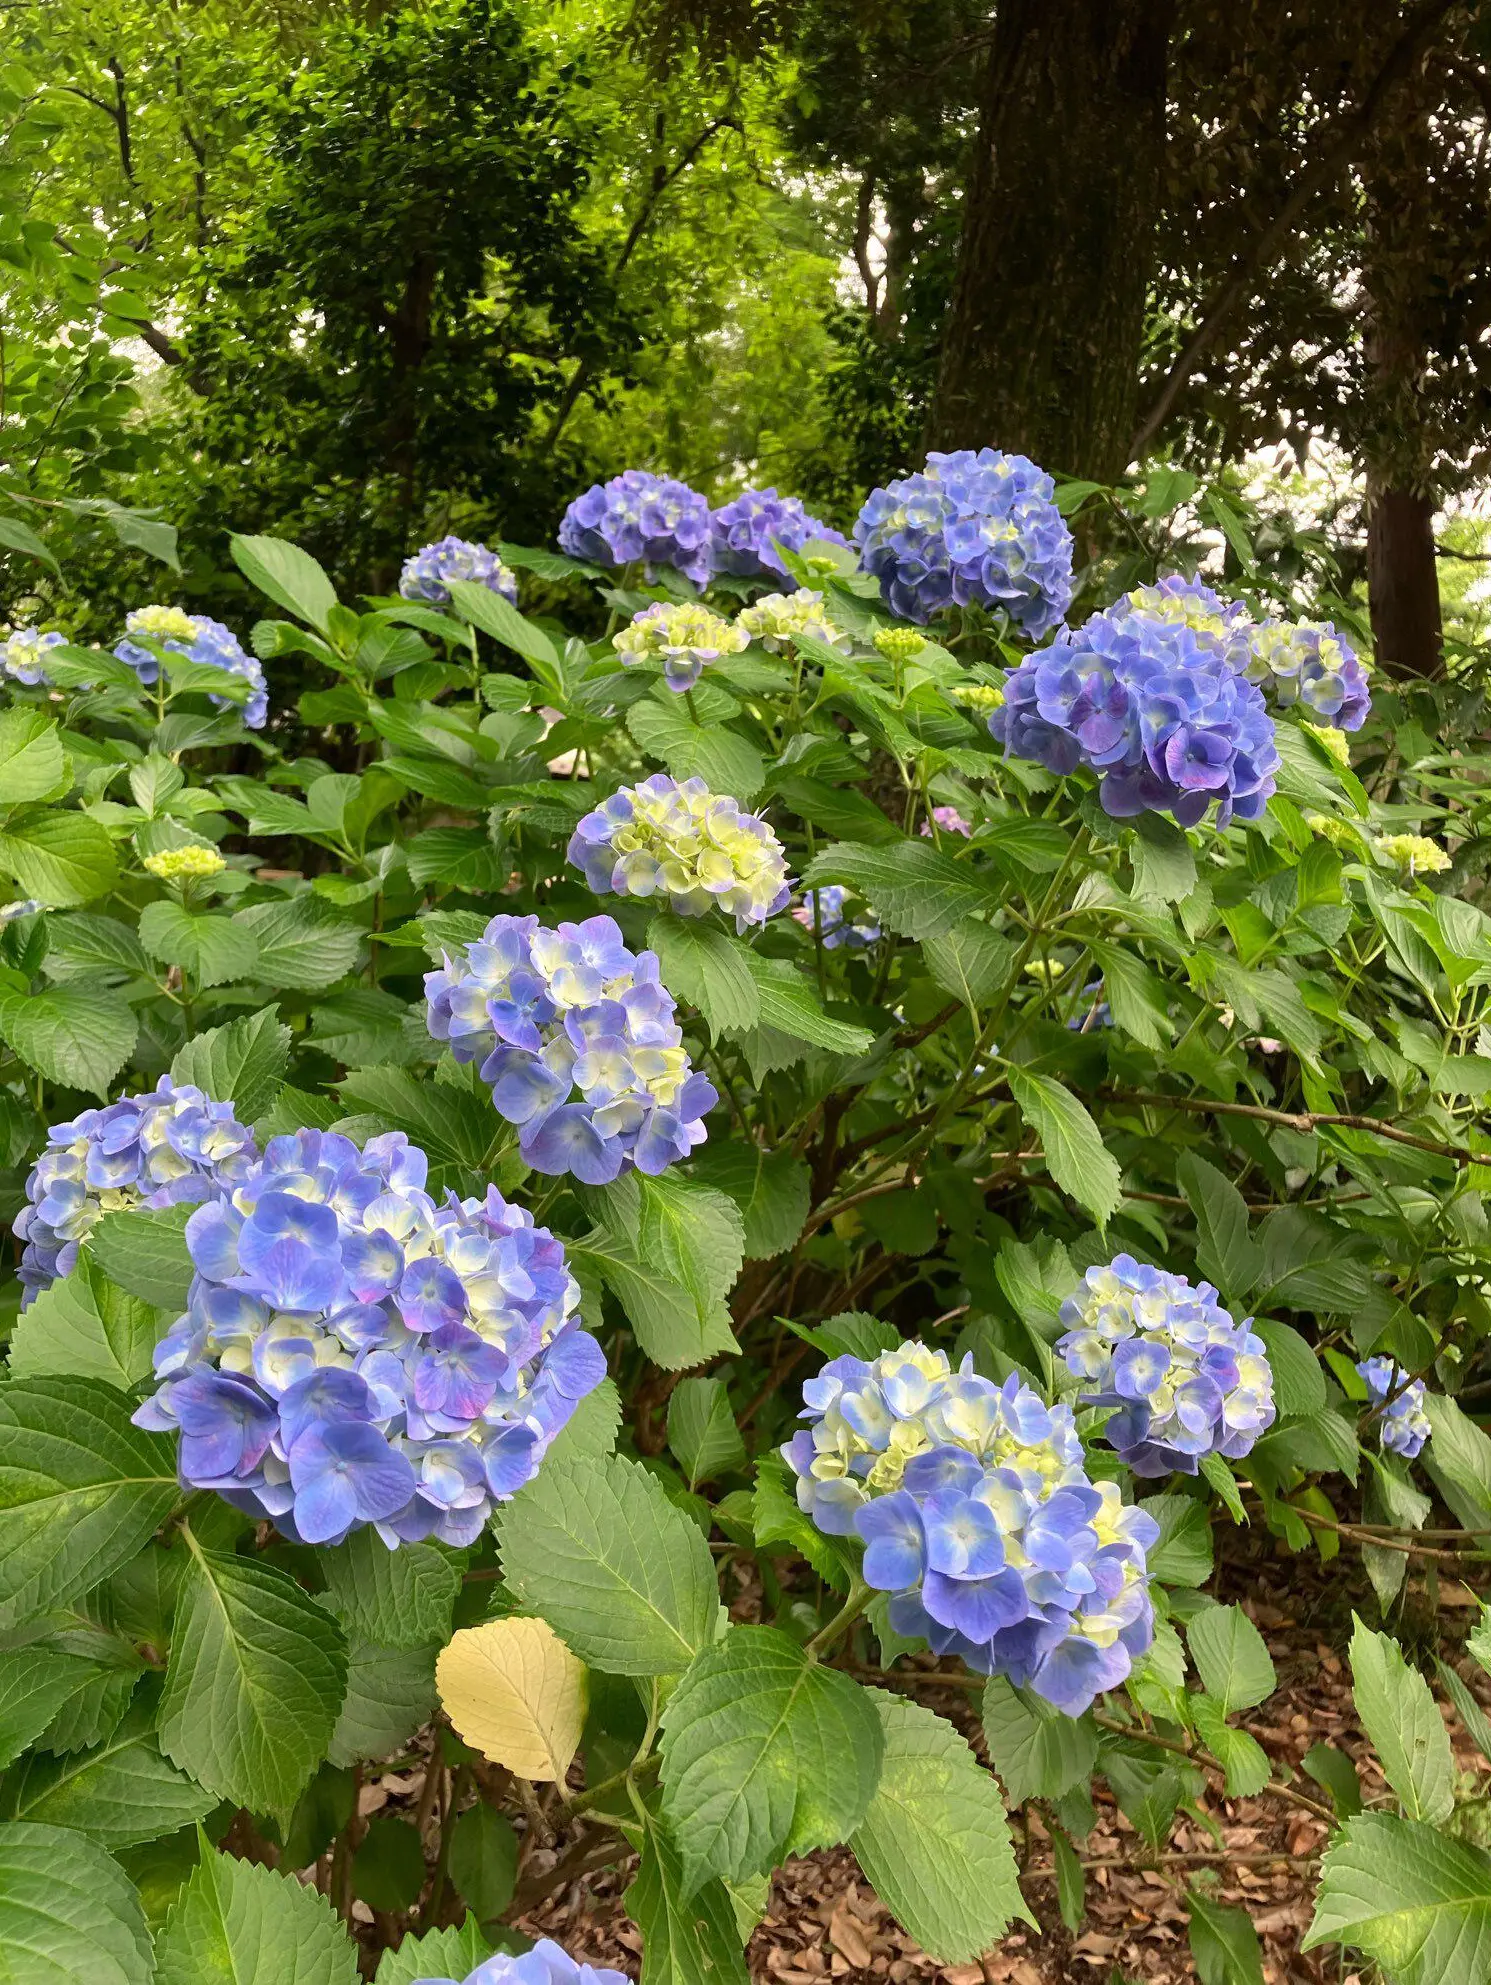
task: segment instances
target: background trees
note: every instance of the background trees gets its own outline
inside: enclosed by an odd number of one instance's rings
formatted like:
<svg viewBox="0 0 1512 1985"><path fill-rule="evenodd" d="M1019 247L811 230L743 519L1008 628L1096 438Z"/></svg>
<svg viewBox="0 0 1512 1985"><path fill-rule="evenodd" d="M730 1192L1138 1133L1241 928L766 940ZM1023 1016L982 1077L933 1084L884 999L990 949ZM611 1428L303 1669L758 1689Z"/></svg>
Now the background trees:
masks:
<svg viewBox="0 0 1512 1985"><path fill-rule="evenodd" d="M1423 0L1383 7L1078 0L1052 11L1011 0L870 8L842 0L625 7L616 0L460 0L369 15L341 7L163 12L130 0L63 0L21 18L5 86L4 461L11 591L46 573L15 527L70 545L65 613L110 615L123 572L98 516L41 511L37 502L110 497L178 524L193 588L225 592L224 530L255 524L306 538L357 584L385 583L406 544L449 523L541 541L574 488L637 459L717 489L774 479L847 525L864 492L931 446L995 443L1102 482L1161 459L1210 477L1268 450L1282 472L1328 463L1337 592L1367 594L1381 656L1411 674L1439 666L1436 513L1484 480L1487 422L1487 11L1483 0Z"/></svg>

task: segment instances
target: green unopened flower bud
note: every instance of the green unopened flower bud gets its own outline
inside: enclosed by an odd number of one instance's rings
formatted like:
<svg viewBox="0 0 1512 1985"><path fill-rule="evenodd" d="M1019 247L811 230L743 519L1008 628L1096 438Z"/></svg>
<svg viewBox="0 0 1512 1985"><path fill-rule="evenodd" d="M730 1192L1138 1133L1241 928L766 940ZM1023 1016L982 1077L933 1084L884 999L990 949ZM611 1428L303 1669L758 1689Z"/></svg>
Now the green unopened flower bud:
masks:
<svg viewBox="0 0 1512 1985"><path fill-rule="evenodd" d="M878 628L873 637L873 643L877 651L884 659L896 664L906 662L920 653L925 645L925 636L915 628Z"/></svg>
<svg viewBox="0 0 1512 1985"><path fill-rule="evenodd" d="M193 879L207 879L224 871L227 866L225 859L216 849L195 844L167 850L145 857L143 865L150 874L165 882L178 882Z"/></svg>

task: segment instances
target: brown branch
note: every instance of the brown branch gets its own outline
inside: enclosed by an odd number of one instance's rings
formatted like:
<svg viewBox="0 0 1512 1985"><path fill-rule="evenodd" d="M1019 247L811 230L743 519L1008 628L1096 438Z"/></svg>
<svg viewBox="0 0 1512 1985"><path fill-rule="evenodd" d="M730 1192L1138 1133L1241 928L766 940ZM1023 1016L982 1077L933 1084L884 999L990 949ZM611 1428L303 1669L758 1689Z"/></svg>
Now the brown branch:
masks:
<svg viewBox="0 0 1512 1985"><path fill-rule="evenodd" d="M1186 345L1167 373L1128 449L1129 460L1139 459L1166 422L1201 359L1211 350L1224 323L1251 295L1256 283L1315 195L1331 185L1380 116L1387 97L1408 72L1455 0L1422 0L1386 58L1371 85L1353 110L1337 114L1308 136L1309 164L1295 176L1287 197L1204 307Z"/></svg>
<svg viewBox="0 0 1512 1985"><path fill-rule="evenodd" d="M517 1885L509 1910L511 1918L526 1912L568 1882L624 1859L637 1850L623 1837L600 1832L586 1834L553 1867L534 1879L522 1881Z"/></svg>
<svg viewBox="0 0 1512 1985"><path fill-rule="evenodd" d="M1491 1164L1490 1154L1472 1151L1469 1147L1426 1139L1369 1116L1314 1112L1285 1112L1262 1106L1214 1099L1173 1096L1155 1092L1131 1091L1106 1086L1097 1093L1112 1102L1178 1110L1199 1114L1228 1114L1278 1124L1306 1134L1321 1126L1357 1129L1437 1155L1452 1158L1462 1163Z"/></svg>
<svg viewBox="0 0 1512 1985"><path fill-rule="evenodd" d="M1352 1524L1341 1523L1288 1502L1283 1505L1309 1526L1326 1530L1350 1541L1410 1556L1415 1556L1458 1567L1466 1558L1474 1558L1483 1554L1403 1541L1391 1536L1374 1534Z"/></svg>

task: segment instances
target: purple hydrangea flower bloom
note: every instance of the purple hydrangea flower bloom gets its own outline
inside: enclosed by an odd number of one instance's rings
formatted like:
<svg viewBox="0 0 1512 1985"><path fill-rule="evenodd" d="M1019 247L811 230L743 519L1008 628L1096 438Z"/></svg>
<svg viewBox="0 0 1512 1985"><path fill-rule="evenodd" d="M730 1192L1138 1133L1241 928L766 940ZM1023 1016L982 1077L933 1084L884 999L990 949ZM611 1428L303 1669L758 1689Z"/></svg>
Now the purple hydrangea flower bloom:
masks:
<svg viewBox="0 0 1512 1985"><path fill-rule="evenodd" d="M1075 1716L1100 1692L1120 1684L1152 1639L1154 1618L1144 1563L1159 1528L1144 1511L1124 1505L1116 1484L1089 1482L1069 1406L1050 1407L1015 1375L1000 1387L975 1374L968 1354L957 1372L946 1355L915 1341L868 1362L852 1356L835 1359L804 1386L804 1424L782 1451L796 1475L798 1504L826 1534L857 1537L864 1546L863 1577L890 1597L889 1614L898 1633L924 1637L936 1653L958 1655L978 1673L1006 1675Z"/></svg>
<svg viewBox="0 0 1512 1985"><path fill-rule="evenodd" d="M391 1546L430 1537L461 1547L475 1540L494 1506L534 1476L547 1447L605 1372L604 1355L573 1313L580 1296L559 1242L491 1187L485 1200L434 1199L425 1189L426 1157L396 1132L373 1138L361 1149L339 1134L307 1130L271 1140L261 1160L191 1217L186 1238L195 1271L187 1309L155 1350L158 1390L134 1415L137 1425L179 1433L179 1468L186 1485L213 1490L309 1544L335 1543L367 1523Z"/></svg>
<svg viewBox="0 0 1512 1985"><path fill-rule="evenodd" d="M266 684L260 662L245 653L235 635L225 625L203 615L190 615L176 608L153 605L127 614L125 635L112 652L135 671L145 687L157 683L161 669L160 649L243 679L251 685L251 695L240 705L212 693L210 700L219 707L238 708L247 727L261 730L267 722L268 706Z"/></svg>
<svg viewBox="0 0 1512 1985"><path fill-rule="evenodd" d="M402 597L444 607L450 604L452 585L458 581L471 581L482 584L512 603L517 603L518 591L514 574L490 548L449 534L437 542L426 546L403 563L399 588Z"/></svg>
<svg viewBox="0 0 1512 1985"><path fill-rule="evenodd" d="M495 917L480 938L425 979L429 1031L463 1064L476 1063L501 1115L519 1128L521 1155L532 1168L550 1175L570 1173L584 1183L607 1184L631 1167L655 1176L707 1139L702 1119L719 1099L707 1077L692 1068L654 952L630 952L617 923L606 915L549 929L534 916Z"/></svg>
<svg viewBox="0 0 1512 1985"><path fill-rule="evenodd" d="M569 556L608 566L622 567L637 561L676 569L692 585L702 590L712 573L712 525L707 499L679 481L644 470L628 470L605 484L595 484L570 504L558 530L558 543Z"/></svg>
<svg viewBox="0 0 1512 1985"><path fill-rule="evenodd" d="M552 1940L542 1938L529 1951L517 1956L497 1952L468 1974L462 1985L630 1985L629 1979L618 1970L594 1967L574 1959ZM448 1985L448 1981L427 1978L416 1981L416 1985Z"/></svg>
<svg viewBox="0 0 1512 1985"><path fill-rule="evenodd" d="M1206 1281L1193 1287L1187 1279L1119 1254L1108 1266L1091 1268L1061 1307L1061 1321L1069 1327L1055 1347L1074 1376L1087 1382L1081 1403L1117 1407L1102 1433L1137 1475L1197 1474L1202 1456L1211 1452L1231 1460L1243 1458L1275 1419L1271 1370L1262 1339L1218 1304L1217 1293Z"/></svg>
<svg viewBox="0 0 1512 1985"><path fill-rule="evenodd" d="M1216 632L1195 628L1182 618L1136 609L1127 600L1074 630L1063 630L1049 647L1025 659L1005 680L1003 703L988 721L1008 756L1031 759L1064 776L1085 765L1099 777L1101 804L1114 817L1127 818L1147 810L1167 811L1183 826L1195 825L1216 804L1216 825L1260 816L1273 792L1279 763L1274 725L1259 691L1237 671L1229 657L1235 637L1227 625Z"/></svg>
<svg viewBox="0 0 1512 1985"><path fill-rule="evenodd" d="M971 824L954 806L940 805L932 808L930 818L922 823L919 829L920 836L931 837L934 831L930 823L931 819L940 831L955 833L970 837L973 831Z"/></svg>
<svg viewBox="0 0 1512 1985"><path fill-rule="evenodd" d="M1356 1370L1365 1382L1371 1401L1378 1405L1395 1390L1397 1394L1379 1418L1381 1447L1409 1461L1416 1457L1432 1434L1432 1424L1426 1411L1426 1388L1422 1379L1403 1385L1406 1374L1389 1358L1376 1356L1357 1363Z"/></svg>
<svg viewBox="0 0 1512 1985"><path fill-rule="evenodd" d="M66 635L57 631L40 632L32 628L15 628L0 639L0 679L9 678L29 686L35 686L48 681L43 659L48 649L65 643Z"/></svg>
<svg viewBox="0 0 1512 1985"><path fill-rule="evenodd" d="M820 885L817 908L822 942L825 949L867 949L882 938L882 930L869 911L861 907L843 885ZM816 911L814 891L805 893L790 914L807 929L813 931Z"/></svg>
<svg viewBox="0 0 1512 1985"><path fill-rule="evenodd" d="M104 1213L140 1206L151 1208L204 1201L245 1177L258 1156L252 1132L235 1120L233 1105L211 1100L193 1085L177 1085L165 1074L152 1092L117 1101L49 1129L49 1140L26 1181L27 1204L17 1216L12 1231L26 1244L19 1273L25 1303L74 1267L80 1242Z"/></svg>
<svg viewBox="0 0 1512 1985"><path fill-rule="evenodd" d="M712 512L713 571L743 577L771 577L784 592L793 591L797 581L777 550L779 545L797 553L814 540L843 545L846 541L842 535L806 513L800 499L782 497L775 488L747 492Z"/></svg>
<svg viewBox="0 0 1512 1985"><path fill-rule="evenodd" d="M885 604L898 617L924 625L952 606L973 603L1004 612L1011 624L1036 642L1064 620L1071 593L1072 536L1055 505L1053 480L1025 457L986 449L928 454L925 469L873 491L859 514L854 534L865 570L878 576Z"/></svg>
<svg viewBox="0 0 1512 1985"><path fill-rule="evenodd" d="M762 924L790 901L784 850L773 829L760 817L743 812L735 798L711 793L705 781L695 776L681 783L660 772L633 787L622 787L580 821L567 847L567 860L582 871L594 892L657 898L678 915L696 917L716 907L734 918L738 933Z"/></svg>

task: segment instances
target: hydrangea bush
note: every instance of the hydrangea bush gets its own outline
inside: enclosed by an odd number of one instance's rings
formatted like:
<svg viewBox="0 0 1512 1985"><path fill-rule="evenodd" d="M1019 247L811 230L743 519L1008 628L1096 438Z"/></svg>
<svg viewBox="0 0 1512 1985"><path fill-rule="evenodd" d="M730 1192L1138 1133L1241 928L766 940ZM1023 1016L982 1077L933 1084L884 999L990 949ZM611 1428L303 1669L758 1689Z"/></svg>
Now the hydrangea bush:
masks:
<svg viewBox="0 0 1512 1985"><path fill-rule="evenodd" d="M559 1947L520 1936L585 1873L623 1893L645 1985L738 1980L774 1869L843 1844L901 1931L942 1965L1035 1963L1058 1902L1069 1932L1098 1814L1186 1887L1198 1972L1247 1963L1249 1924L1213 1891L1179 1813L1308 1832L1293 1874L1317 1903L1309 1937L1396 1981L1420 1910L1458 1927L1434 1978L1481 1985L1484 1772L1440 1717L1440 1696L1475 1744L1489 1628L1468 1602L1440 1616L1442 1663L1420 1668L1436 1591L1484 1588L1489 1442L1487 787L1471 676L1407 687L1365 672L1355 609L1254 548L1159 521L1150 489L1095 494L991 449L938 457L871 496L844 543L787 567L818 527L797 498L762 490L724 503L643 469L596 484L530 547L425 546L392 596L345 603L300 547L239 536L230 555L267 604L218 623L159 607L65 638L29 605L6 642L0 712L0 1131L14 1240L0 1423L0 1950L40 1985L15 1910L48 1925L49 1975L186 1982L203 1974L606 1985L567 1908ZM1354 1715L1382 1765L1365 1812L1343 1753L1282 1743L1256 1587L1315 1551L1329 1568L1286 1673L1332 1638L1358 1681ZM1072 576L1067 512L1105 500L1143 520L1139 546ZM254 734L262 662L279 688Z"/></svg>

